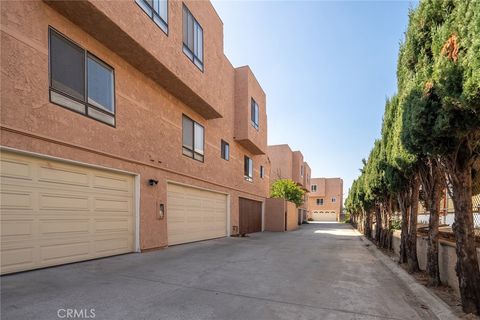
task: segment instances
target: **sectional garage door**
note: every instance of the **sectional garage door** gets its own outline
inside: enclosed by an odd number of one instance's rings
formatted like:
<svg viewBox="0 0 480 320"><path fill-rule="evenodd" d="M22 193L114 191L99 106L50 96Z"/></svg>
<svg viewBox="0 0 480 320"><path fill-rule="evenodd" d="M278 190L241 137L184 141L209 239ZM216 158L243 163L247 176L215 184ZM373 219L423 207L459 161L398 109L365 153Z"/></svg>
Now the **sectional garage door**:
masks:
<svg viewBox="0 0 480 320"><path fill-rule="evenodd" d="M133 176L53 160L49 160L6 152L1 152L1 159L1 273L8 273L67 263L129 252L134 251L134 189Z"/></svg>
<svg viewBox="0 0 480 320"><path fill-rule="evenodd" d="M313 220L318 221L337 221L337 216L335 212L333 211L314 211L312 215L313 216Z"/></svg>
<svg viewBox="0 0 480 320"><path fill-rule="evenodd" d="M227 195L206 190L169 183L167 189L167 216L168 244L171 245L216 238L227 236Z"/></svg>

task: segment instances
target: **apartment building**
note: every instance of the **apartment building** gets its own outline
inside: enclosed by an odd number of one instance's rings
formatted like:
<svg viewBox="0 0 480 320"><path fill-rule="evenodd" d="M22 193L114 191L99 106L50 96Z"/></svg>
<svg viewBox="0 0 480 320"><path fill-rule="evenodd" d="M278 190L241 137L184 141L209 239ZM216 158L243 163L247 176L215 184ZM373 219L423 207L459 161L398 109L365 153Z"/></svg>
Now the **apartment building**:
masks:
<svg viewBox="0 0 480 320"><path fill-rule="evenodd" d="M311 178L311 186L308 203L308 209L310 213L310 217L314 220L323 221L338 221L343 208L343 180L340 178Z"/></svg>
<svg viewBox="0 0 480 320"><path fill-rule="evenodd" d="M267 149L268 150L267 154L270 161L270 185L279 179L291 179L306 191L304 204L301 207L297 208L298 212L298 224L302 224L302 221L306 221L308 216L308 201L310 186L311 170L307 162L304 161L303 154L299 151L292 151L290 147L286 144L282 144L280 145L269 145Z"/></svg>
<svg viewBox="0 0 480 320"><path fill-rule="evenodd" d="M1 1L1 165L2 219L1 260L2 273L6 273L220 237L260 231L263 227L263 209L269 186L268 180L266 95L249 67L234 68L223 52L223 23L210 2L153 0L108 1L45 1Z"/></svg>

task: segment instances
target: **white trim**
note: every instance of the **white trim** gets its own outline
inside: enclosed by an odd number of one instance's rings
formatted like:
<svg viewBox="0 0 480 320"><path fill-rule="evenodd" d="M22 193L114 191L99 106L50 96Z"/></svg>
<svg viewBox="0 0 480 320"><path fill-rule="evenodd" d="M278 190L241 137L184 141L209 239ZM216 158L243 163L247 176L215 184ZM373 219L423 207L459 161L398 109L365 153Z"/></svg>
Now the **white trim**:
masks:
<svg viewBox="0 0 480 320"><path fill-rule="evenodd" d="M135 191L135 200L134 198L135 204L135 244L134 251L137 252L141 252L140 243L140 191L141 185L140 187L141 178L139 174L135 175L134 179Z"/></svg>
<svg viewBox="0 0 480 320"><path fill-rule="evenodd" d="M212 189L201 187L190 184L178 182L171 180L167 179L166 182L172 184L174 184L187 187L203 190L212 192L226 195L230 195L228 192L220 191Z"/></svg>
<svg viewBox="0 0 480 320"><path fill-rule="evenodd" d="M226 224L227 232L227 237L230 237L231 235L231 200L231 196L229 193L227 196L227 220Z"/></svg>
<svg viewBox="0 0 480 320"><path fill-rule="evenodd" d="M70 164L74 164L82 166L87 167L105 170L107 171L121 173L131 175L134 177L134 203L135 201L134 212L135 217L134 252L140 252L140 184L140 174L123 170L78 161L69 159L52 156L35 152L27 151L9 147L4 146L0 146L0 151L5 151L14 153L24 155L67 163Z"/></svg>

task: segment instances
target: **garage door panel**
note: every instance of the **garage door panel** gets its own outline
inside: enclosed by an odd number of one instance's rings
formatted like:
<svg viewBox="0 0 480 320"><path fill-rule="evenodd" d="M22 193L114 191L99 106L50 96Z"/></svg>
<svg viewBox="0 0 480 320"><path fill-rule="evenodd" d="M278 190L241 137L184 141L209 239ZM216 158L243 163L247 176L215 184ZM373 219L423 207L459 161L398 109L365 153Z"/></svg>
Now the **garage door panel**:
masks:
<svg viewBox="0 0 480 320"><path fill-rule="evenodd" d="M226 236L227 195L208 191L169 183L167 193L167 218L168 242L170 245L196 241L215 238Z"/></svg>
<svg viewBox="0 0 480 320"><path fill-rule="evenodd" d="M2 179L1 209L0 217L2 226L1 249L1 273L7 273L72 262L134 251L134 185L132 176L78 165L72 165L53 160L46 160L2 151L2 164L6 161L7 165L0 168Z"/></svg>
<svg viewBox="0 0 480 320"><path fill-rule="evenodd" d="M41 182L53 183L57 185L60 184L65 184L81 186L89 186L89 178L88 173L75 170L63 167L55 166L57 167L48 167L40 164L38 171L38 181Z"/></svg>
<svg viewBox="0 0 480 320"><path fill-rule="evenodd" d="M28 192L12 189L14 190L6 190L2 187L0 194L0 198L1 202L0 207L2 209L33 209L33 192Z"/></svg>
<svg viewBox="0 0 480 320"><path fill-rule="evenodd" d="M55 211L59 210L64 211L66 210L71 211L89 211L89 198L85 196L70 195L54 193L39 193L39 209L42 210Z"/></svg>
<svg viewBox="0 0 480 320"><path fill-rule="evenodd" d="M9 177L17 179L32 180L31 175L32 177L32 168L28 162L25 162L6 158L1 160L1 177Z"/></svg>

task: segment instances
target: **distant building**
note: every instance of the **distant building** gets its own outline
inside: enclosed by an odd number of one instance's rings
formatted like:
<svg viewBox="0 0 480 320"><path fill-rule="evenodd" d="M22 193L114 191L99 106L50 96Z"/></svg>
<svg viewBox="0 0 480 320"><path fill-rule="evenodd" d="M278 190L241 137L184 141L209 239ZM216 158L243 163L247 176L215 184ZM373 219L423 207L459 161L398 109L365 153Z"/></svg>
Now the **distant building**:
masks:
<svg viewBox="0 0 480 320"><path fill-rule="evenodd" d="M343 209L343 180L340 178L312 178L311 181L308 203L309 217L313 218L313 220L324 221L339 221L339 216Z"/></svg>

